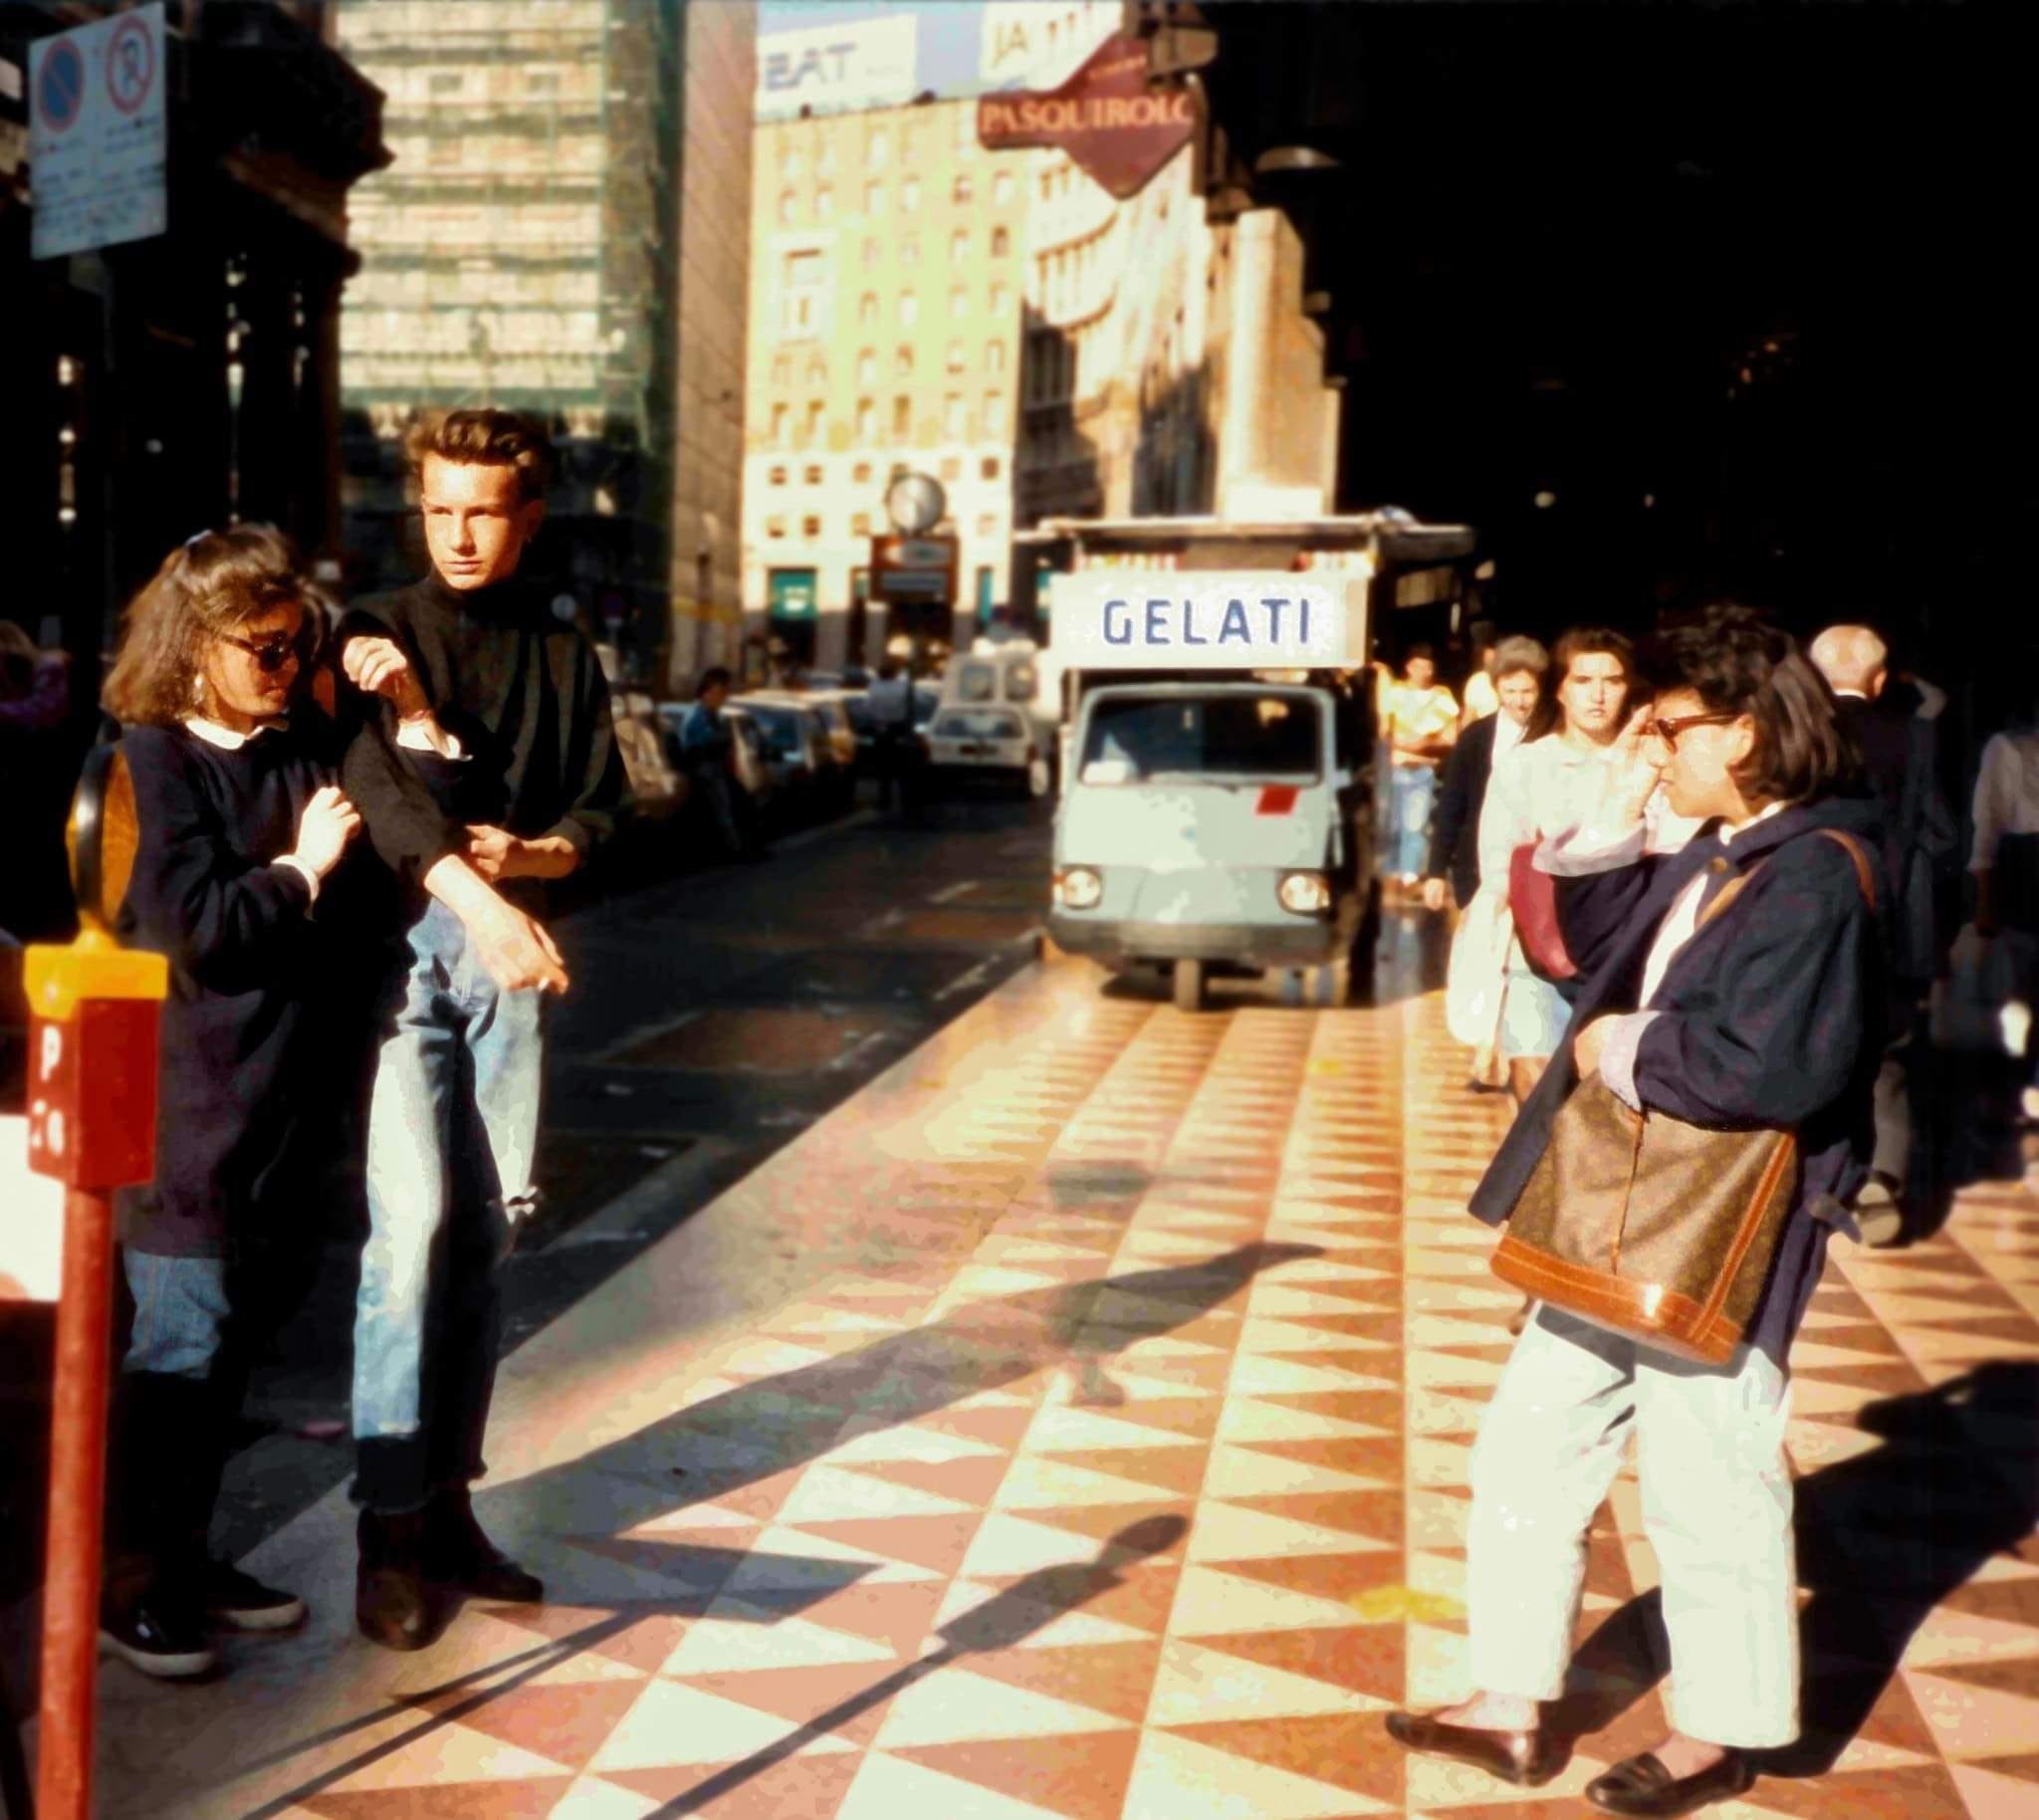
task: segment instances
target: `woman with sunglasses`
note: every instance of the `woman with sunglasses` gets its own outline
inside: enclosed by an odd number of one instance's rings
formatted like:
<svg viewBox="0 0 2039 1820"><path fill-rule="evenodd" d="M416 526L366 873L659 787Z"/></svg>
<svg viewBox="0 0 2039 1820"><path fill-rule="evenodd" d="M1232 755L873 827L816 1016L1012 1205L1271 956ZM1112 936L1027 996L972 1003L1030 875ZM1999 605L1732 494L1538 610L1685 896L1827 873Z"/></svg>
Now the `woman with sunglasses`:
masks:
<svg viewBox="0 0 2039 1820"><path fill-rule="evenodd" d="M1467 1569L1472 1699L1433 1715L1392 1714L1389 1731L1410 1748L1475 1764L1515 1784L1541 1785L1562 1769L1571 1740L1550 1735L1539 1706L1563 1693L1580 1609L1590 1524L1636 1436L1643 1523L1660 1571L1672 1669L1669 1735L1649 1751L1611 1764L1584 1792L1599 1811L1628 1816L1678 1816L1745 1793L1757 1777L1750 1753L1792 1744L1799 1730L1798 1611L1787 1433L1789 1348L1821 1274L1828 1238L1869 1173L1885 974L1878 912L1857 865L1879 851L1880 806L1859 795L1860 754L1827 686L1788 637L1742 610L1719 609L1666 637L1657 703L1630 720L1605 774L1605 793L1586 822L1540 844L1534 863L1556 879L1563 936L1585 979L1566 1038L1474 1196L1472 1212L1490 1225L1506 1221L1548 1145L1557 1113L1581 1078L1592 1073L1633 1109L1707 1128L1794 1130L1800 1165L1797 1189L1745 1343L1724 1366L1694 1364L1544 1305L1516 1345L1484 1416L1473 1458ZM1677 855L1645 853L1644 814L1661 786L1674 811L1700 820L1700 832ZM1745 885L1709 920L1704 907L1738 877Z"/></svg>
<svg viewBox="0 0 2039 1820"><path fill-rule="evenodd" d="M102 1647L157 1678L197 1675L214 1664L207 1628L286 1629L304 1617L304 1602L211 1559L206 1540L240 1393L235 1332L260 1297L248 1267L302 1232L303 1167L317 1154L330 1095L321 1010L347 951L346 879L334 877L360 819L336 785L336 740L303 689L321 630L288 542L266 526L202 533L171 553L129 607L106 695L133 787L139 841L117 928L128 942L169 956L172 988L161 1021L155 1182L120 1198L123 1270L136 1308L115 1402L109 1562Z"/></svg>

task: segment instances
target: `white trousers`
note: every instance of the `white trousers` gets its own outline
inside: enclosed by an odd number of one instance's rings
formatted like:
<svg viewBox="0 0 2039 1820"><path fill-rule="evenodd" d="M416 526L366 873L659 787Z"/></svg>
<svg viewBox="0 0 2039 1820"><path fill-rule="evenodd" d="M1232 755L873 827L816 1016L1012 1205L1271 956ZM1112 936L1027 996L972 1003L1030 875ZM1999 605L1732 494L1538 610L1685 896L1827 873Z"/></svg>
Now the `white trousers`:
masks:
<svg viewBox="0 0 2039 1820"><path fill-rule="evenodd" d="M1588 1525L1616 1476L1629 1433L1636 1433L1644 1525L1658 1561L1672 1657L1671 1719L1685 1735L1725 1746L1760 1748L1789 1744L1798 1734L1799 1642L1792 1521L1793 1491L1783 1446L1789 1406L1788 1379L1767 1356L1745 1347L1723 1368L1691 1365L1545 1306L1539 1308L1509 1359L1474 1448L1468 1566L1473 1683L1485 1692L1551 1702L1563 1691L1584 1584Z"/></svg>

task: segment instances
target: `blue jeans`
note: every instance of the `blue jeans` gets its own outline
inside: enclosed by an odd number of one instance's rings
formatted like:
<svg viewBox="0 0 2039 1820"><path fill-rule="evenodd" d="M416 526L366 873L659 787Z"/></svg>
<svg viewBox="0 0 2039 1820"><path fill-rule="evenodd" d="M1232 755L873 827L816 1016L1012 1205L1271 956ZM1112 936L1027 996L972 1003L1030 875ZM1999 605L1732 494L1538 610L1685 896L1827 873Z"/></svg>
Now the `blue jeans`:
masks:
<svg viewBox="0 0 2039 1820"><path fill-rule="evenodd" d="M122 1248L123 1272L136 1307L129 1343L121 1368L124 1373L148 1373L202 1382L209 1380L220 1351L230 1310L225 1257L144 1253Z"/></svg>
<svg viewBox="0 0 2039 1820"><path fill-rule="evenodd" d="M1390 871L1400 876L1421 876L1427 871L1430 824L1437 784L1437 773L1431 766L1400 766L1390 771L1394 838L1390 851Z"/></svg>
<svg viewBox="0 0 2039 1820"><path fill-rule="evenodd" d="M478 1479L501 1331L500 1268L537 1197L533 1182L543 1060L540 994L501 992L470 948L459 918L434 901L407 936L412 959L395 1016L381 1042L369 1116L366 1179L370 1232L362 1259L354 1338L353 1428L358 1448L354 1499L386 1514L420 1508L435 1491Z"/></svg>

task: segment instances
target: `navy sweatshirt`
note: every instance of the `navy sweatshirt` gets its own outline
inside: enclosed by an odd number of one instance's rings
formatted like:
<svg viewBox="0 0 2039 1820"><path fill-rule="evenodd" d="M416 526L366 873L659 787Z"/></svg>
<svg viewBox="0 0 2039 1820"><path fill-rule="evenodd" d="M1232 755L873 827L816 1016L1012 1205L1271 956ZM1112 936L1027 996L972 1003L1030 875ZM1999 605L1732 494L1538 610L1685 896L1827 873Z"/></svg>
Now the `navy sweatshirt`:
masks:
<svg viewBox="0 0 2039 1820"><path fill-rule="evenodd" d="M330 983L347 971L346 859L314 892L301 870L273 863L294 849L303 806L320 788L337 781L337 744L323 716L305 706L289 726L259 733L236 750L222 749L183 727L132 726L123 730L121 746L133 785L139 827L134 869L115 927L122 940L170 959L170 992L161 1017L155 1184L120 1196L121 1237L137 1251L170 1254L225 1255L254 1216L273 1224L304 1163L338 1115L327 1095L319 1055Z"/></svg>
<svg viewBox="0 0 2039 1820"><path fill-rule="evenodd" d="M368 704L345 755L343 785L362 812L367 838L404 890L407 923L422 909L421 878L440 857L466 849L465 823L490 824L525 838L564 835L585 855L612 830L626 796L625 775L613 735L607 687L592 646L576 627L554 616L544 586L518 579L467 592L447 587L434 573L409 586L358 602L342 624L341 635L391 635L406 650L442 728L460 741L466 756L454 765L397 747L394 713L384 704ZM519 879L504 891L539 908L545 894Z"/></svg>

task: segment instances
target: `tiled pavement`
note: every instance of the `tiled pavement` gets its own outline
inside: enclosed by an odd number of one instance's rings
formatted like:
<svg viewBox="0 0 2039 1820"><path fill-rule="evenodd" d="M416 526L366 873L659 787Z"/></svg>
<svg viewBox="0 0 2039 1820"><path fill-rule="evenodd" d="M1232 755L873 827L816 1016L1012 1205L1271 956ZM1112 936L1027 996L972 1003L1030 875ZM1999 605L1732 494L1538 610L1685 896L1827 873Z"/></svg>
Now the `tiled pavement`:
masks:
<svg viewBox="0 0 2039 1820"><path fill-rule="evenodd" d="M1198 1018L1105 996L1085 968L1031 969L519 1354L500 1407L490 1522L543 1563L560 1602L541 1611L471 1610L432 1653L392 1659L347 1639L344 1511L322 1505L257 1558L315 1595L321 1617L305 1637L243 1650L221 1687L160 1691L108 1671L105 1814L339 1820L633 1820L658 1813L769 1820L1316 1820L1396 1812L1491 1820L1584 1813L1583 1783L1662 1730L1652 1559L1627 1478L1598 1518L1569 1722L1584 1732L1568 1774L1535 1796L1391 1746L1381 1714L1462 1694L1468 1450L1507 1350L1512 1297L1485 1272L1486 1234L1462 1209L1506 1114L1468 1093L1434 998L1376 1011L1314 1013L1262 1005ZM2039 1585L2033 1420L2039 1371L2039 1202L2002 1188L1969 1197L1942 1237L1903 1253L1839 1253L1796 1353L1795 1422L1809 1655L1806 1744L1723 1814L2002 1820L2039 1813ZM768 1205L887 1228L896 1262L839 1279L710 1350L660 1329L660 1283L714 1265L716 1226Z"/></svg>

